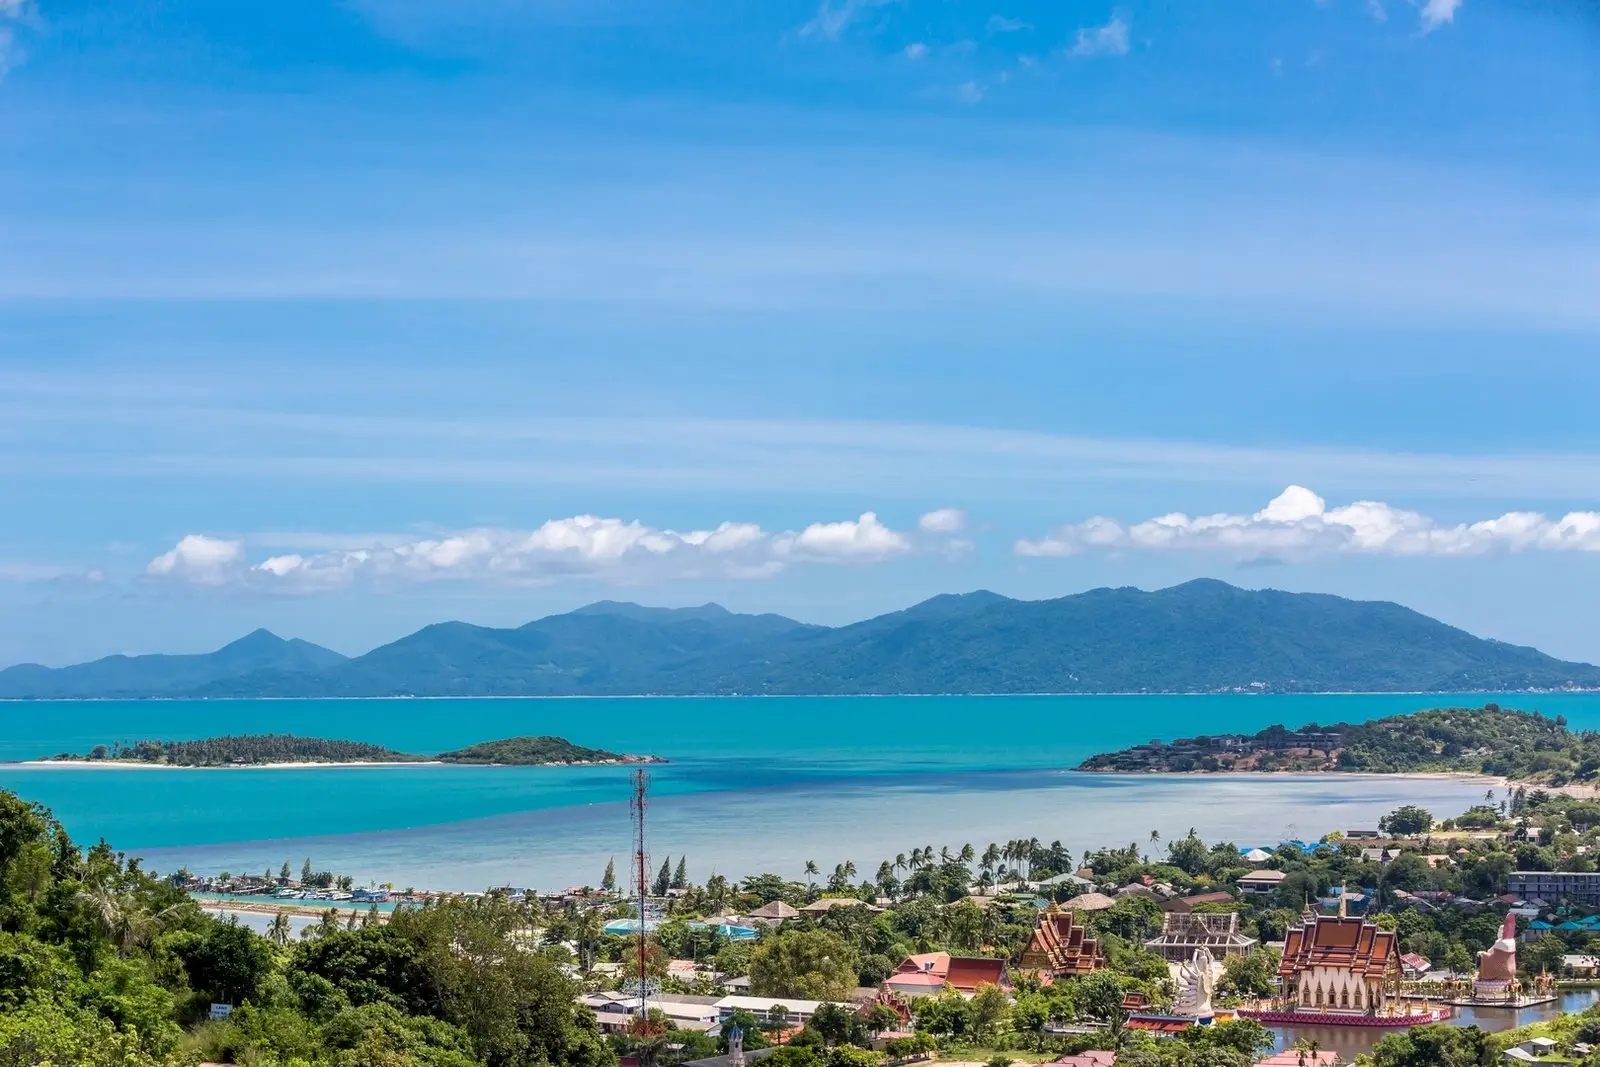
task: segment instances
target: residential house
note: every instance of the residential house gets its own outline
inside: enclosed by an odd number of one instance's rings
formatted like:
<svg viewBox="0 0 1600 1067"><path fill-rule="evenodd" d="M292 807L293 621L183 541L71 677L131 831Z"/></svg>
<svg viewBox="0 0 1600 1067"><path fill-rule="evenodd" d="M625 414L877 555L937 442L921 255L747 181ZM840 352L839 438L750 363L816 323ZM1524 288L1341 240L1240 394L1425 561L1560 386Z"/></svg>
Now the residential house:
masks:
<svg viewBox="0 0 1600 1067"><path fill-rule="evenodd" d="M1163 911L1171 913L1183 913L1192 912L1204 905L1230 905L1234 903L1234 896L1228 892L1217 891L1183 897L1176 897L1163 901L1161 905Z"/></svg>
<svg viewBox="0 0 1600 1067"><path fill-rule="evenodd" d="M1004 960L978 957L954 957L944 951L908 956L884 982L885 989L902 996L915 997L952 990L970 998L982 984L991 984L1006 990L1011 986Z"/></svg>
<svg viewBox="0 0 1600 1067"><path fill-rule="evenodd" d="M1416 953L1406 953L1401 955L1401 964L1403 976L1410 980L1422 980L1432 969L1432 962L1425 957Z"/></svg>
<svg viewBox="0 0 1600 1067"><path fill-rule="evenodd" d="M750 918L769 923L779 923L785 920L798 917L800 913L798 909L781 900L777 900L761 906L750 913Z"/></svg>
<svg viewBox="0 0 1600 1067"><path fill-rule="evenodd" d="M817 900L799 909L801 913L815 917L837 908L858 907L863 908L870 912L881 912L883 909L854 898L832 897L825 897Z"/></svg>
<svg viewBox="0 0 1600 1067"><path fill-rule="evenodd" d="M1263 896L1272 893L1288 877L1283 871L1265 869L1252 872L1241 877L1235 882L1242 894L1253 896Z"/></svg>
<svg viewBox="0 0 1600 1067"><path fill-rule="evenodd" d="M1106 910L1114 906L1117 902L1114 898L1098 892L1087 892L1063 902L1060 907L1070 910L1081 912L1092 912Z"/></svg>

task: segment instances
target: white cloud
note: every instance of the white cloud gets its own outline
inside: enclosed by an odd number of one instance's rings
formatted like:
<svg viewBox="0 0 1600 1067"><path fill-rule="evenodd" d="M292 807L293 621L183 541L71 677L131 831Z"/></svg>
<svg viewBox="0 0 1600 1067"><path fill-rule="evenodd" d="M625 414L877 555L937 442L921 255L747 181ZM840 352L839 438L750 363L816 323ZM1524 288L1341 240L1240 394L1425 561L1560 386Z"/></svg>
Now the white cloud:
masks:
<svg viewBox="0 0 1600 1067"><path fill-rule="evenodd" d="M915 42L906 46L904 50L905 57L911 60L920 60L926 57L929 51L928 47L925 43L919 42Z"/></svg>
<svg viewBox="0 0 1600 1067"><path fill-rule="evenodd" d="M955 97L958 102L969 104L975 104L982 100L986 91L986 87L975 81L968 80L955 87Z"/></svg>
<svg viewBox="0 0 1600 1067"><path fill-rule="evenodd" d="M967 516L964 511L954 508L941 508L926 513L920 517L918 525L922 531L930 533L955 533L965 529Z"/></svg>
<svg viewBox="0 0 1600 1067"><path fill-rule="evenodd" d="M304 544L292 544L295 534L266 534L258 543L301 549L272 555L252 564L246 560L245 541L190 535L148 565L149 575L205 586L232 584L300 592L345 585L360 579L387 584L442 580L463 580L542 585L570 578L608 578L631 583L688 578L751 578L768 576L796 564L872 564L916 551L943 549L934 536L923 542L887 526L871 511L854 520L811 524L797 531L767 532L756 524L727 522L712 528L679 532L620 519L583 515L551 520L531 530L482 528L430 536L377 535L363 547L353 547L350 538L327 534L304 534ZM925 526L924 533L946 532Z"/></svg>
<svg viewBox="0 0 1600 1067"><path fill-rule="evenodd" d="M1444 25L1454 22L1455 15L1464 0L1424 0L1420 14L1421 27L1424 34L1430 33Z"/></svg>
<svg viewBox="0 0 1600 1067"><path fill-rule="evenodd" d="M836 40L868 11L883 6L893 0L841 0L837 4L830 0L822 0L816 15L800 27L797 32L800 36Z"/></svg>
<svg viewBox="0 0 1600 1067"><path fill-rule="evenodd" d="M1379 22L1387 22L1388 15L1384 0L1368 0L1367 5L1368 11L1373 20Z"/></svg>
<svg viewBox="0 0 1600 1067"><path fill-rule="evenodd" d="M1062 527L1039 540L1018 540L1013 550L1021 556L1063 556L1089 551L1214 551L1246 558L1268 556L1300 558L1333 553L1371 554L1397 556L1467 556L1499 551L1600 551L1600 511L1572 512L1557 518L1534 512L1513 512L1471 523L1442 524L1423 514L1375 501L1359 501L1331 509L1319 495L1293 484L1253 515L1217 514L1193 517L1177 512L1130 525L1101 515Z"/></svg>
<svg viewBox="0 0 1600 1067"><path fill-rule="evenodd" d="M18 41L15 31L10 26L0 25L0 78L4 78L8 71L21 63L25 55ZM0 20L7 22L18 22L31 21L37 13L32 0L0 0Z"/></svg>
<svg viewBox="0 0 1600 1067"><path fill-rule="evenodd" d="M182 580L197 585L222 585L231 579L244 554L243 542L239 540L215 538L199 534L191 534L182 538L173 549L152 559L146 567L148 575Z"/></svg>
<svg viewBox="0 0 1600 1067"><path fill-rule="evenodd" d="M1119 56L1126 55L1130 49L1129 23L1119 14L1115 14L1104 26L1080 28L1074 43L1068 53L1076 57Z"/></svg>
<svg viewBox="0 0 1600 1067"><path fill-rule="evenodd" d="M1031 24L1021 19L994 14L987 21L986 27L989 34L1017 32L1034 29Z"/></svg>

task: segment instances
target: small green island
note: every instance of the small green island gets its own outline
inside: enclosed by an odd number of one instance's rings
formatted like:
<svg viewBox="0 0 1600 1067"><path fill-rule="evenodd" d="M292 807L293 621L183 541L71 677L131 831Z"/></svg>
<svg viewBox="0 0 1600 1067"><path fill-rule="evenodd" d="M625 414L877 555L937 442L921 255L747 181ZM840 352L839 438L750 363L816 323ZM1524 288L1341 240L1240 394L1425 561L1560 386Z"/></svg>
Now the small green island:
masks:
<svg viewBox="0 0 1600 1067"><path fill-rule="evenodd" d="M1504 708L1492 703L1479 708L1436 708L1359 723L1307 724L1294 731L1277 724L1253 734L1222 734L1178 739L1168 744L1158 740L1121 750L1091 756L1076 768L1081 771L1127 773L1343 772L1348 773L1471 773L1555 785L1595 779L1600 772L1600 732L1570 730L1564 717Z"/></svg>
<svg viewBox="0 0 1600 1067"><path fill-rule="evenodd" d="M142 740L128 744L97 745L86 754L61 753L43 758L42 762L98 763L184 768L214 768L314 764L384 764L437 763L507 766L561 765L569 766L666 762L659 757L627 755L577 745L559 736L532 736L490 741L432 756L406 753L367 742L297 736L290 734L232 735L196 740Z"/></svg>

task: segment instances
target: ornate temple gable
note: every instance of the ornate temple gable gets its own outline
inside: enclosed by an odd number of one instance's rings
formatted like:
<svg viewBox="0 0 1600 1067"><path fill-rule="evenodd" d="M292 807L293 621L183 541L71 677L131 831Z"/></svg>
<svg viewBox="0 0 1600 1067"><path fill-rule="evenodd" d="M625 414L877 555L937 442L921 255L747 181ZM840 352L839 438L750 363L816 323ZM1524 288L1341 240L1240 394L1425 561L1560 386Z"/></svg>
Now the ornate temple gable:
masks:
<svg viewBox="0 0 1600 1067"><path fill-rule="evenodd" d="M1020 968L1048 973L1054 977L1065 977L1090 973L1100 964L1097 939L1089 936L1086 929L1077 923L1072 913L1053 909L1040 915L1029 941L1019 960Z"/></svg>

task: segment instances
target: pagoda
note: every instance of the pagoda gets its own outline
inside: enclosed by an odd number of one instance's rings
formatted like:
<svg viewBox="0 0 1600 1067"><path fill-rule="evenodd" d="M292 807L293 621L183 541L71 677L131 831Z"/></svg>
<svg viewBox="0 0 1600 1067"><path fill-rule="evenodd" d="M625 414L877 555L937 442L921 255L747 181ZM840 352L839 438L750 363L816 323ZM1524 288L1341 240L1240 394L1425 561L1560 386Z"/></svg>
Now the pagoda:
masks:
<svg viewBox="0 0 1600 1067"><path fill-rule="evenodd" d="M1052 978L1062 978L1092 973L1100 964L1097 938L1089 936L1085 927L1078 924L1073 913L1052 908L1040 915L1027 946L1019 958L1019 969L1033 971Z"/></svg>

